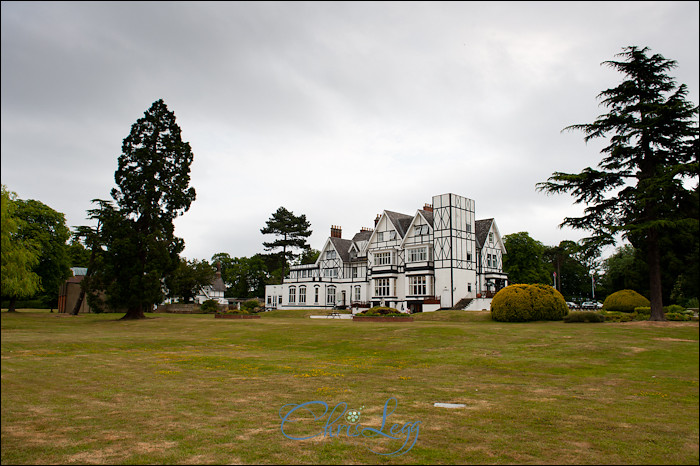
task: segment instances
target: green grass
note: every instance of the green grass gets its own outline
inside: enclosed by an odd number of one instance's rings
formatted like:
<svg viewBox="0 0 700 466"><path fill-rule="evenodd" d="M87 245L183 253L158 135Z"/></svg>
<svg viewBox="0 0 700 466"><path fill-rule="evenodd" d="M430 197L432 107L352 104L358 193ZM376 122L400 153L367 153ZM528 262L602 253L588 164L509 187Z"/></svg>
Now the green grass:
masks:
<svg viewBox="0 0 700 466"><path fill-rule="evenodd" d="M579 324L557 322L501 323L491 321L488 312L444 311L415 315L415 322L379 323L308 319L319 311L272 311L255 320L226 320L207 315L151 314L143 321L119 321L117 314L70 316L23 310L15 314L2 313L2 464L237 464L415 464L513 464L698 464L698 322L652 324L647 322ZM380 428L384 403L393 396L399 404L386 425L420 421L418 438L413 448L402 456L381 456L368 450L389 453L404 442L343 435L299 441L281 435L279 411L283 405L322 400L332 407L345 401L349 409L362 409L360 425ZM327 416L316 422L307 419L292 426L295 432L322 432ZM434 408L434 402L463 403L462 409Z"/></svg>

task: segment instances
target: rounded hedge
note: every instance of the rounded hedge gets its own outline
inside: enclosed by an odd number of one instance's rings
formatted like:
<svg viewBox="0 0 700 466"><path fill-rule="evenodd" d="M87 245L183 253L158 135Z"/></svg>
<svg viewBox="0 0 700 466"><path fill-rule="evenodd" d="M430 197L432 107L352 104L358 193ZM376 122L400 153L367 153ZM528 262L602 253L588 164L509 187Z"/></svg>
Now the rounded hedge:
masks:
<svg viewBox="0 0 700 466"><path fill-rule="evenodd" d="M515 284L502 289L495 295L491 303L491 314L493 320L505 322L519 322L545 320L561 320L568 314L568 307L562 294L549 285L535 284L531 285L525 284Z"/></svg>
<svg viewBox="0 0 700 466"><path fill-rule="evenodd" d="M608 296L603 303L603 309L608 311L625 312L630 313L634 312L637 307L650 307L650 301L640 294L633 290L625 289L616 292Z"/></svg>

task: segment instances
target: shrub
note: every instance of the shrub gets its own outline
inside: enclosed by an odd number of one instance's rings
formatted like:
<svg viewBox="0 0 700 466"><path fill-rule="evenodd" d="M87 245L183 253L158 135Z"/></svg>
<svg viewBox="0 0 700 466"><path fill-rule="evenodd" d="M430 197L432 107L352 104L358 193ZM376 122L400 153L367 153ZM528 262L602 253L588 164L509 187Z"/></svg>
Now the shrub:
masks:
<svg viewBox="0 0 700 466"><path fill-rule="evenodd" d="M638 319L638 315L633 313L628 313L616 311L603 311L602 314L606 322L627 322L635 320L646 320L647 317L641 316Z"/></svg>
<svg viewBox="0 0 700 466"><path fill-rule="evenodd" d="M650 301L640 294L633 290L626 289L618 291L608 296L603 303L603 308L607 311L633 313L637 307L650 307Z"/></svg>
<svg viewBox="0 0 700 466"><path fill-rule="evenodd" d="M401 313L397 309L383 306L376 306L371 308L370 308L361 312L355 315L370 316L402 316L407 314Z"/></svg>
<svg viewBox="0 0 700 466"><path fill-rule="evenodd" d="M550 286L538 284L531 285L525 284L515 284L502 289L495 295L491 303L491 313L493 320L505 322L517 322L547 320L561 320L568 312L568 307L564 298L557 290Z"/></svg>
<svg viewBox="0 0 700 466"><path fill-rule="evenodd" d="M682 314L685 313L686 309L682 306L675 304L667 306L666 306L662 309L664 309L664 313L668 314L671 313L678 313Z"/></svg>
<svg viewBox="0 0 700 466"><path fill-rule="evenodd" d="M248 314L250 313L246 310L240 309L232 309L225 312L228 314Z"/></svg>
<svg viewBox="0 0 700 466"><path fill-rule="evenodd" d="M212 299L210 299L203 302L200 307L200 311L204 313L214 313L219 311L220 307L217 301Z"/></svg>
<svg viewBox="0 0 700 466"><path fill-rule="evenodd" d="M666 314L665 315L666 319L670 321L690 321L692 316L679 313L668 313Z"/></svg>
<svg viewBox="0 0 700 466"><path fill-rule="evenodd" d="M645 315L650 316L651 312L651 308L649 307L636 307L634 310L635 313L639 315Z"/></svg>
<svg viewBox="0 0 700 466"><path fill-rule="evenodd" d="M605 322L605 317L601 313L589 311L584 311L582 312L572 312L567 315L564 319L564 323L576 323L578 322L593 323Z"/></svg>
<svg viewBox="0 0 700 466"><path fill-rule="evenodd" d="M699 301L697 297L693 298L691 298L686 301L686 307L689 308L697 309L699 306Z"/></svg>
<svg viewBox="0 0 700 466"><path fill-rule="evenodd" d="M256 299L250 299L248 300L247 300L241 304L241 310L247 311L250 312L256 312L260 308L260 304L258 300Z"/></svg>

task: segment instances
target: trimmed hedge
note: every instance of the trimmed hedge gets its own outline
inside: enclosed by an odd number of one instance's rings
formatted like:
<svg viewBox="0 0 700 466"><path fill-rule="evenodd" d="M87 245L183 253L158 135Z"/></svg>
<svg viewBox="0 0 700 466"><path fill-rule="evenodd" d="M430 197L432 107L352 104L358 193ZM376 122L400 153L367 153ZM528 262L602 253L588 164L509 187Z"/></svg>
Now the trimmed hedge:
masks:
<svg viewBox="0 0 700 466"><path fill-rule="evenodd" d="M588 323L599 323L605 321L605 317L601 313L589 311L584 311L582 312L572 312L567 315L564 319L564 323L577 323L581 322Z"/></svg>
<svg viewBox="0 0 700 466"><path fill-rule="evenodd" d="M506 322L518 322L548 320L562 320L568 313L568 307L562 294L549 285L535 284L515 284L502 289L495 295L491 303L492 320Z"/></svg>
<svg viewBox="0 0 700 466"><path fill-rule="evenodd" d="M603 309L607 311L633 313L637 307L650 307L650 301L640 294L633 290L625 289L616 292L608 296L603 303Z"/></svg>
<svg viewBox="0 0 700 466"><path fill-rule="evenodd" d="M384 306L376 306L365 310L355 315L364 316L399 316L408 315L405 313L400 313L397 309Z"/></svg>

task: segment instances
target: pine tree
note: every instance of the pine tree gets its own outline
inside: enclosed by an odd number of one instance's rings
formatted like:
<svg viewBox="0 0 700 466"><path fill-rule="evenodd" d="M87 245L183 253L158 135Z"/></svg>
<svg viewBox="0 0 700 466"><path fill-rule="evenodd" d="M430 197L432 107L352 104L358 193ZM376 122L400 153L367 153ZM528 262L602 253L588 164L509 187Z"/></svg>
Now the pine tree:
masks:
<svg viewBox="0 0 700 466"><path fill-rule="evenodd" d="M306 239L311 235L310 224L306 219L306 215L296 216L284 207L280 207L266 222L266 227L260 230L262 234L270 234L275 235L279 238L271 242L263 242L266 251L282 248L282 280L284 280L285 274L286 262L293 259L295 255L292 250L293 248L307 250L311 247L307 244Z"/></svg>
<svg viewBox="0 0 700 466"><path fill-rule="evenodd" d="M537 184L538 189L550 193L573 193L576 203L587 204L582 217L564 218L563 226L592 231L592 235L583 241L584 247L595 248L615 244L615 236L621 234L635 246L646 250L650 286L651 320L664 320L661 283L660 240L676 228L691 228L699 222L697 218L690 217L684 206L693 202L693 190L697 191L698 162L698 107L685 99L689 91L684 84L677 86L675 80L666 73L678 64L658 54L650 55L650 49L631 46L618 55L623 60L603 62L624 75L625 79L617 86L600 93L601 103L609 112L601 115L593 123L568 126L565 130L582 130L586 141L597 138L609 138L609 145L602 150L604 156L596 169L588 167L578 174L556 172L545 182ZM694 181L696 186L688 187Z"/></svg>

